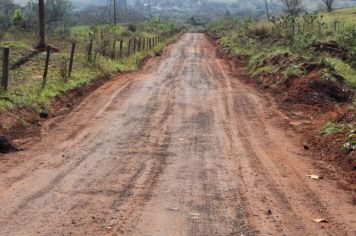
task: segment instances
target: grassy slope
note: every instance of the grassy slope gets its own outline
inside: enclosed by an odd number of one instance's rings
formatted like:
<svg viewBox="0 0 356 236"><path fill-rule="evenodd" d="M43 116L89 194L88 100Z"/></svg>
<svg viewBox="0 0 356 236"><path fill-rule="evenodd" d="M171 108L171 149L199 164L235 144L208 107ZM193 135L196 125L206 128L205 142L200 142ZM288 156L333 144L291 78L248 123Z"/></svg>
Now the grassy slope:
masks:
<svg viewBox="0 0 356 236"><path fill-rule="evenodd" d="M262 79L264 74L278 81L273 86L277 86L290 78L300 78L306 73L302 67L303 63L315 62L316 63L326 64L325 72L321 73L323 79L336 81L336 77L330 76L330 71L343 77L349 89L356 91L356 70L351 67L347 62L331 56L325 53L320 53L310 50L309 44L312 40L308 41L309 37L318 40L324 41L337 40L337 34L318 36L310 36L297 37L293 46L285 39L281 38L272 38L256 36L256 34L263 33L271 34L271 24L266 24L266 22L243 22L237 19L224 20L212 22L209 27L210 32L219 39L219 45L222 50L231 55L244 55L248 61L248 72L263 84L265 81ZM341 131L344 135L337 143L344 141L342 144L342 149L350 150L351 146L356 144L355 136L350 134L356 127L355 121L349 121L345 123L339 123L333 120L326 123L324 127L318 127L322 130L322 134L328 136ZM323 13L323 19L326 24L331 24L335 20L339 20L345 23L345 25L356 25L356 9L351 9L339 10L332 13ZM284 61L286 63L266 64L262 62L266 61L269 62L280 55L288 55ZM355 98L353 104L349 106L351 113L355 112L356 106Z"/></svg>
<svg viewBox="0 0 356 236"><path fill-rule="evenodd" d="M336 20L347 24L356 24L356 8L350 8L346 9L342 9L333 11L335 12L327 13L320 13L322 14L325 21L326 22L330 23Z"/></svg>

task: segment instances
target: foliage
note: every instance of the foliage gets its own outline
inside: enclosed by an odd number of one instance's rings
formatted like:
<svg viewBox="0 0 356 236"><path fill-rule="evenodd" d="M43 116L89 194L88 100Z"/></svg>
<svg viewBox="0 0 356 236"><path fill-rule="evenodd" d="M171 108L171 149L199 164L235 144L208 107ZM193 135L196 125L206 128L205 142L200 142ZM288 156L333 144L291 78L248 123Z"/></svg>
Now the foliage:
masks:
<svg viewBox="0 0 356 236"><path fill-rule="evenodd" d="M273 66L269 65L261 67L260 67L253 71L252 74L254 76L256 76L267 73L272 73L274 70Z"/></svg>
<svg viewBox="0 0 356 236"><path fill-rule="evenodd" d="M99 77L105 76L110 77L112 74L137 70L142 60L147 57L159 54L163 47L168 43L174 39L174 37L169 38L158 44L151 50L142 51L134 54L131 52L129 57L127 57L127 43L130 38L152 37L162 33L166 33L175 30L179 27L176 23L168 21L156 20L136 24L137 29L135 33L128 30L129 25L124 24L112 25L80 26L69 29L69 36L65 39L60 31L55 31L49 34L48 41L51 45L55 45L59 48L59 52L51 54L47 86L43 89L41 88L44 62L46 55L45 53L39 53L29 56L33 53L31 44L36 41L36 35L31 32L22 32L23 36L20 41L10 41L0 42L0 47L10 47L10 65L27 58L22 66L15 69L10 70L10 79L9 92L0 95L9 99L0 99L0 110L6 109L19 106L24 106L40 110L47 109L50 104L51 98L55 97L71 89L79 87L87 84ZM72 41L77 43L72 76L68 79L68 65L70 49ZM113 42L122 39L124 40L123 49L123 57L119 58L119 42L116 43L116 48L113 48ZM91 40L93 41L92 60L88 60L88 47ZM125 32L130 32L129 36L124 36ZM0 54L0 64L2 63Z"/></svg>
<svg viewBox="0 0 356 236"><path fill-rule="evenodd" d="M334 122L328 121L324 126L321 131L321 135L322 134L327 136L339 133L343 131L347 127L343 124L341 124Z"/></svg>
<svg viewBox="0 0 356 236"><path fill-rule="evenodd" d="M303 75L304 73L305 72L301 69L299 65L292 65L288 67L287 68L284 72L285 77L289 78L293 77L297 77Z"/></svg>
<svg viewBox="0 0 356 236"><path fill-rule="evenodd" d="M333 70L335 71L344 78L346 82L351 88L356 89L356 70L354 70L351 66L344 62L338 59L329 57L327 57L322 61L325 63Z"/></svg>
<svg viewBox="0 0 356 236"><path fill-rule="evenodd" d="M23 24L23 23L25 19L24 13L20 10L22 9L16 9L14 12L12 19L12 23L15 25L19 25Z"/></svg>

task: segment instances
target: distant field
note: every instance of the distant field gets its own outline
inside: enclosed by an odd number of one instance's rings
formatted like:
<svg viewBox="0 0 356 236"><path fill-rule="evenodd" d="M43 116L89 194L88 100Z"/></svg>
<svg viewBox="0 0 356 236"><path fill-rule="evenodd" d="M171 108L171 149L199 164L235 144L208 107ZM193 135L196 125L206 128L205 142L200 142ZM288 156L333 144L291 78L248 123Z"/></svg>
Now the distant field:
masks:
<svg viewBox="0 0 356 236"><path fill-rule="evenodd" d="M356 8L347 8L349 9L344 9L333 11L335 12L327 13L323 13L321 14L325 17L323 18L327 23L332 22L336 20L338 20L344 23L348 24L352 24L356 25Z"/></svg>

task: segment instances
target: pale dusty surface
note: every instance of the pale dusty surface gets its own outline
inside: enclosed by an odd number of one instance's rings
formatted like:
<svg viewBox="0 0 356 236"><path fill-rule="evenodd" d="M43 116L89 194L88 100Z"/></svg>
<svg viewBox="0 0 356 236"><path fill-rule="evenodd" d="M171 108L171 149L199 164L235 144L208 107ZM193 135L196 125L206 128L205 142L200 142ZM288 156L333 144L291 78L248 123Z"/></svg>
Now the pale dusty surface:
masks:
<svg viewBox="0 0 356 236"><path fill-rule="evenodd" d="M311 156L303 149L293 131L284 128L284 120L273 100L233 77L226 62L216 57L214 48L202 34L185 34L178 43L171 45L160 58L151 59L141 72L125 75L107 83L92 94L68 116L49 121L44 127L41 141L28 144L27 151L0 156L0 235L266 235L356 235L356 212L351 193L338 187L339 178L336 173L333 179L312 180L307 175L318 174L319 170L313 163ZM330 223L313 223L315 218L326 218Z"/></svg>

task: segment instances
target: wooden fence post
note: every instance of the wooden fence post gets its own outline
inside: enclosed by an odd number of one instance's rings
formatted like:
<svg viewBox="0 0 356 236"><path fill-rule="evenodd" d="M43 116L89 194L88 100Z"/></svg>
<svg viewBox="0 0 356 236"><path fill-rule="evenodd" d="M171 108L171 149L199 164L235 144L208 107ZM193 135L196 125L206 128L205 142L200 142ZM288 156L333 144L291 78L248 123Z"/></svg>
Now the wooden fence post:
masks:
<svg viewBox="0 0 356 236"><path fill-rule="evenodd" d="M113 45L111 57L113 59L115 59L116 53L115 54L116 46L116 40L114 40Z"/></svg>
<svg viewBox="0 0 356 236"><path fill-rule="evenodd" d="M94 39L92 37L90 40L88 52L88 61L91 62L92 61L92 57L93 43Z"/></svg>
<svg viewBox="0 0 356 236"><path fill-rule="evenodd" d="M8 48L3 48L3 59L2 76L2 86L4 91L7 91L8 89L9 70L9 59L10 49Z"/></svg>
<svg viewBox="0 0 356 236"><path fill-rule="evenodd" d="M71 78L72 70L73 68L74 56L76 44L74 43L72 43L70 58L69 67L68 74L68 78Z"/></svg>
<svg viewBox="0 0 356 236"><path fill-rule="evenodd" d="M128 42L127 56L128 58L130 55L131 41L131 40L130 38Z"/></svg>
<svg viewBox="0 0 356 236"><path fill-rule="evenodd" d="M139 38L138 41L138 50L140 53L141 49L141 38Z"/></svg>
<svg viewBox="0 0 356 236"><path fill-rule="evenodd" d="M120 49L119 56L121 59L123 56L123 39L120 39L120 47L119 45Z"/></svg>
<svg viewBox="0 0 356 236"><path fill-rule="evenodd" d="M47 82L48 70L50 57L51 51L52 50L50 45L49 47L48 45L47 50L46 59L45 63L45 67L43 77L42 88L45 88Z"/></svg>
<svg viewBox="0 0 356 236"><path fill-rule="evenodd" d="M138 39L134 38L134 42L133 45L134 43L133 50L134 55L136 52L136 48L137 40Z"/></svg>

